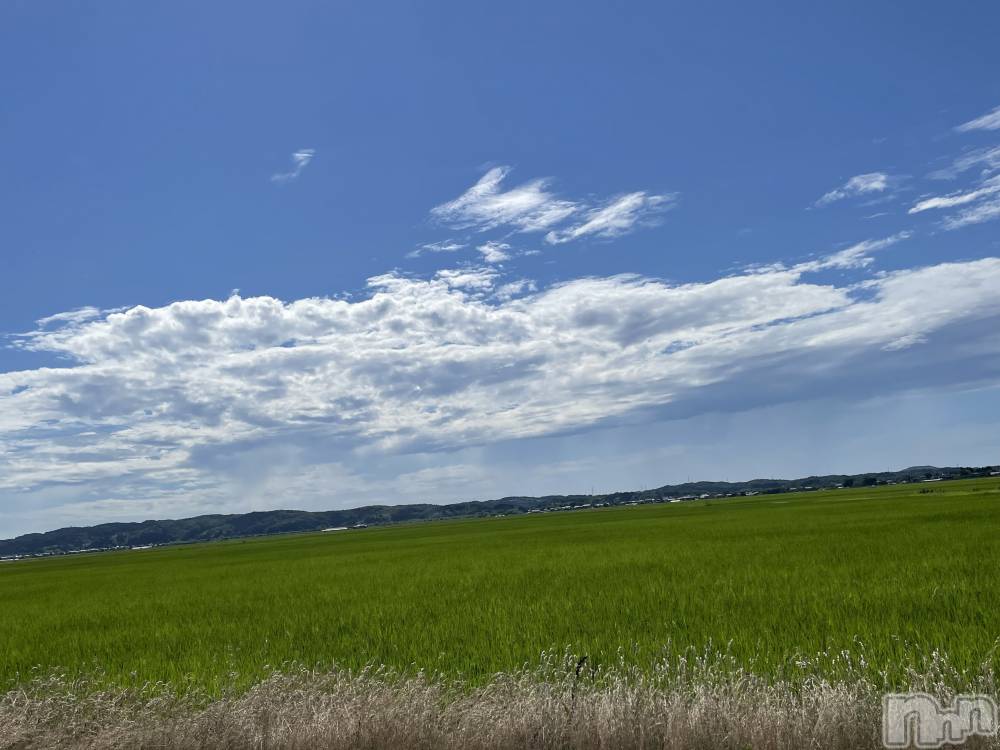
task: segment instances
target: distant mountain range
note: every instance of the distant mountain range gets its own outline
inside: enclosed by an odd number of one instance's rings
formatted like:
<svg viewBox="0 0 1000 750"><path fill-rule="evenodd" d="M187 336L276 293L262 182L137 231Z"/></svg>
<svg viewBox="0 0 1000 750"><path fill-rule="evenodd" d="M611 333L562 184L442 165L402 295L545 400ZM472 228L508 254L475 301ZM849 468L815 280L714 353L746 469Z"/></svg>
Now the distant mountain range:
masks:
<svg viewBox="0 0 1000 750"><path fill-rule="evenodd" d="M496 500L463 502L448 504L373 505L350 509L319 512L280 510L224 515L206 515L178 520L153 520L129 523L109 523L88 527L70 527L43 533L28 534L0 542L0 558L43 555L207 541L253 536L441 519L506 515L686 499L728 497L757 493L762 494L944 479L969 478L997 474L997 467L950 467L916 466L901 471L850 475L813 476L795 480L761 479L735 483L703 481L664 486L655 489L595 495L566 495L535 497L508 497Z"/></svg>

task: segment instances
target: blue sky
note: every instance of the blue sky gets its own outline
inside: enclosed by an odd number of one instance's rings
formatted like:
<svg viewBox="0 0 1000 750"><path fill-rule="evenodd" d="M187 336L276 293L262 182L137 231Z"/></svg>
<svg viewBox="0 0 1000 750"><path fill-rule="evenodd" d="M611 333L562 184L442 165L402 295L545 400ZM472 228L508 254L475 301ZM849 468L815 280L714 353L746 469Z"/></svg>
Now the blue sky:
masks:
<svg viewBox="0 0 1000 750"><path fill-rule="evenodd" d="M1000 408L1000 54L992 37L1000 11L990 3L676 6L561 3L311 4L14 2L0 13L0 290L0 536L70 524L281 507L332 508L376 502L438 501L652 486L680 480L874 470L920 463L999 463Z"/></svg>

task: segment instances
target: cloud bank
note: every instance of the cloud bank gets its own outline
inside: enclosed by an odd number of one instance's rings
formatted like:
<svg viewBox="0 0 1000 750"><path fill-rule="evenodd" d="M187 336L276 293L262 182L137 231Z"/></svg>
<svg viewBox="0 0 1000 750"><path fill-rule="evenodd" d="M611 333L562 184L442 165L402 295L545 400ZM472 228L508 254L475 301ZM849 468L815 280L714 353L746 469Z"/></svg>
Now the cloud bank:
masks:
<svg viewBox="0 0 1000 750"><path fill-rule="evenodd" d="M211 497L215 508L242 491L238 477L261 468L249 457L266 445L278 451L295 446L316 456L303 472L332 471L350 485L341 467L392 455L447 452L497 442L564 434L597 426L735 410L817 397L842 390L879 392L974 385L1000 378L1000 259L991 258L874 274L848 285L820 282L811 275L829 268L866 269L872 252L906 239L900 235L859 244L823 259L786 268L773 267L697 283L675 284L635 275L583 278L536 291L530 280L510 280L491 267L446 269L427 279L388 274L370 279L368 298L352 301L314 297L287 302L268 297L181 301L157 309L139 306L116 312L57 315L17 339L17 347L61 357L65 365L0 374L0 493L30 493L84 485L133 514L137 503Z"/></svg>

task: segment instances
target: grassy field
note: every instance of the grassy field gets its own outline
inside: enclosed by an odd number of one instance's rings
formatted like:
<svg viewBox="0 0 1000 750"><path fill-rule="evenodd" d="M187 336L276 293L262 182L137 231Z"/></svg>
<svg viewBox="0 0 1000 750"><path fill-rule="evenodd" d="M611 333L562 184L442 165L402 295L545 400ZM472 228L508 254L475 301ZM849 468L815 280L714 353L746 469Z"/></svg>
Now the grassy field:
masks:
<svg viewBox="0 0 1000 750"><path fill-rule="evenodd" d="M290 661L311 665L421 667L475 680L537 662L542 650L570 648L600 665L620 658L642 665L667 649L727 648L739 662L765 674L785 670L794 654L863 650L871 674L887 669L893 674L919 656L942 648L958 668L976 669L986 659L999 664L993 650L1000 633L1000 478L994 479L756 497L415 525L25 561L0 565L0 679L5 686L31 676L36 669L62 668L72 674L99 671L118 684L166 681L209 688L249 683Z"/></svg>

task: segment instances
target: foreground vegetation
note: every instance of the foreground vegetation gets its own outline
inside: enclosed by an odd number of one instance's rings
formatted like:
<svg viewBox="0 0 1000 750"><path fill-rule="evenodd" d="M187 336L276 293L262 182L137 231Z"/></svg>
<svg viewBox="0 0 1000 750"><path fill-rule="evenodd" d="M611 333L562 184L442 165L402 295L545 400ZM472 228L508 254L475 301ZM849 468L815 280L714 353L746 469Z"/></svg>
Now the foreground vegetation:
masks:
<svg viewBox="0 0 1000 750"><path fill-rule="evenodd" d="M1000 478L769 496L411 525L0 564L0 685L14 686L57 668L69 677L100 675L105 684L129 688L155 682L217 694L228 688L246 688L287 664L358 669L371 664L398 670L427 669L477 685L500 673L535 664L541 651L568 647L596 667L619 662L640 666L692 648L724 651L754 675L793 679L801 658L829 660L829 678L835 678L845 650L874 682L905 682L907 668L939 649L959 671L998 667L996 644L1000 634L1000 544Z"/></svg>
<svg viewBox="0 0 1000 750"><path fill-rule="evenodd" d="M841 679L833 682L820 674L804 674L794 683L761 679L725 655L688 653L638 669L622 663L594 670L570 656L544 659L538 668L498 674L475 688L439 676L405 675L385 669L313 671L301 669L277 673L245 691L210 699L194 690L178 694L168 686L150 685L136 690L106 689L91 683L55 677L34 681L0 696L0 748L156 749L223 748L285 748L298 750L451 748L455 750L548 749L802 750L874 750L881 747L881 697L886 687L867 678L857 663L843 657ZM996 694L996 676L990 670L974 675L956 673L948 662L937 655L908 677L908 686L951 702L956 679L972 692ZM973 737L964 748L1000 748L1000 737ZM802 669L829 666L817 662Z"/></svg>

